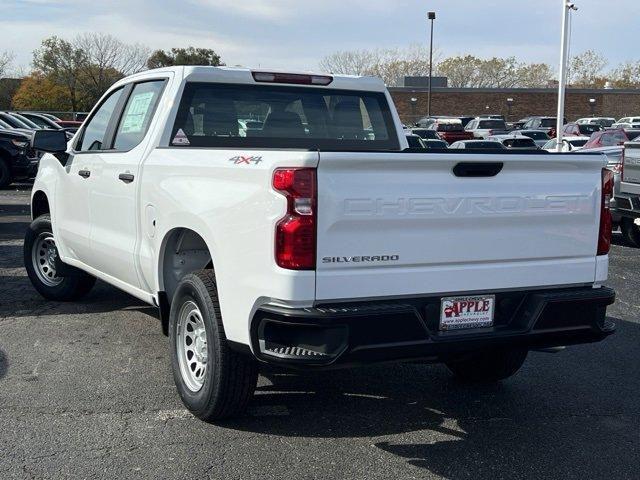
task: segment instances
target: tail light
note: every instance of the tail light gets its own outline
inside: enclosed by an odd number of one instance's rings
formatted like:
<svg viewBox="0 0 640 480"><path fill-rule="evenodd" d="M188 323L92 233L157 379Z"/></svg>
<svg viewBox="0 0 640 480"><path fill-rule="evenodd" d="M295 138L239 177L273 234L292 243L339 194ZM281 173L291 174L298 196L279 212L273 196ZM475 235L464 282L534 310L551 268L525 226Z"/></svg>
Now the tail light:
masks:
<svg viewBox="0 0 640 480"><path fill-rule="evenodd" d="M621 156L621 160L619 165L620 181L624 181L624 172L625 154L626 148L623 148L622 151Z"/></svg>
<svg viewBox="0 0 640 480"><path fill-rule="evenodd" d="M283 168L274 170L272 187L287 198L287 213L276 225L275 238L275 258L277 265L285 269L298 270L314 270L316 263L316 207L317 203L316 170L312 168Z"/></svg>
<svg viewBox="0 0 640 480"><path fill-rule="evenodd" d="M551 128L549 131L549 137L551 138L555 138L557 136L557 132L555 128Z"/></svg>
<svg viewBox="0 0 640 480"><path fill-rule="evenodd" d="M614 191L614 173L605 167L602 171L602 193L598 244L597 255L607 255L610 249L612 234L612 218L610 206Z"/></svg>
<svg viewBox="0 0 640 480"><path fill-rule="evenodd" d="M289 73L259 72L253 71L252 76L256 82L267 83L277 83L311 85L318 85L325 86L330 84L334 81L332 76L320 75L298 74Z"/></svg>

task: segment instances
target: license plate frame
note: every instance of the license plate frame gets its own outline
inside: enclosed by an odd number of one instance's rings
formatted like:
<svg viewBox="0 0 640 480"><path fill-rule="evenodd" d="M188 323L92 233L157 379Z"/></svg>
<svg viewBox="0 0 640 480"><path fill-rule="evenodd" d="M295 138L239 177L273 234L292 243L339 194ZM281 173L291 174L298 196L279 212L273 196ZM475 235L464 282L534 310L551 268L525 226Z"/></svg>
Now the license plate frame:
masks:
<svg viewBox="0 0 640 480"><path fill-rule="evenodd" d="M445 297L441 299L439 324L439 330L444 332L486 328L494 326L495 312L495 295L465 295L463 296L455 296Z"/></svg>

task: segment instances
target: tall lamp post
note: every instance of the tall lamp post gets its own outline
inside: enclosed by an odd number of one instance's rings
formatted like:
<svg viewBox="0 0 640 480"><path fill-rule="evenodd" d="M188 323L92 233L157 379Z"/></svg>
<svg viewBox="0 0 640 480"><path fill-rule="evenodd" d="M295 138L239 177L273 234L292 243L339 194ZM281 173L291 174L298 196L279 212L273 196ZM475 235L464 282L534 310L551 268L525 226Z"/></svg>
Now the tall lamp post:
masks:
<svg viewBox="0 0 640 480"><path fill-rule="evenodd" d="M562 141L564 121L565 97L567 74L567 68L569 48L569 17L571 10L578 10L574 3L568 0L561 0L562 6L561 53L560 57L559 78L558 103L556 133L556 138L557 150L559 153L562 149Z"/></svg>
<svg viewBox="0 0 640 480"><path fill-rule="evenodd" d="M429 81L427 113L429 118L431 115L431 108L432 86L432 73L433 51L433 41L434 21L436 18L436 12L428 12L428 18L430 21L430 46L429 69Z"/></svg>

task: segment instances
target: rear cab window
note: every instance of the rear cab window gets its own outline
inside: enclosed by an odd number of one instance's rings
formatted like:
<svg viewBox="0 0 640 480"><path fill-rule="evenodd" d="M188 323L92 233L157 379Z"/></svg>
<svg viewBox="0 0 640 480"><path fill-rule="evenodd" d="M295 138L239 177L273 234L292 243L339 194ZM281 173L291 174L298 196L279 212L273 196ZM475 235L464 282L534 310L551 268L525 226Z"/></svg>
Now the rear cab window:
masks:
<svg viewBox="0 0 640 480"><path fill-rule="evenodd" d="M500 120L480 120L479 123L478 128L481 129L497 129L506 130L506 124L504 121Z"/></svg>
<svg viewBox="0 0 640 480"><path fill-rule="evenodd" d="M272 85L248 85L188 82L185 87L169 142L171 146L184 148L193 147L250 148L283 148L313 150L400 150L399 142L391 112L385 94L377 92L352 91L315 87L295 87Z"/></svg>

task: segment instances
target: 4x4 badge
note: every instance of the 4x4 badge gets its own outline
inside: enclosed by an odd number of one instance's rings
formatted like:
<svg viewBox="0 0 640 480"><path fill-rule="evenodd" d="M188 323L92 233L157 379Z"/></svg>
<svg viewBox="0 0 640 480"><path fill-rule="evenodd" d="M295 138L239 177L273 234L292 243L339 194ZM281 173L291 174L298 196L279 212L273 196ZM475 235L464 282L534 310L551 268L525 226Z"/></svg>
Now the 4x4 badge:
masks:
<svg viewBox="0 0 640 480"><path fill-rule="evenodd" d="M237 156L230 158L229 161L234 163L235 165L244 164L251 165L251 164L255 165L259 164L262 160L262 156Z"/></svg>

